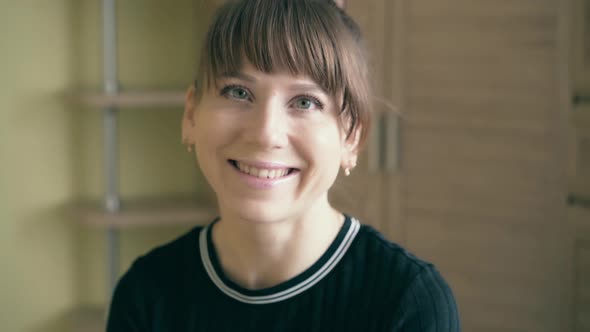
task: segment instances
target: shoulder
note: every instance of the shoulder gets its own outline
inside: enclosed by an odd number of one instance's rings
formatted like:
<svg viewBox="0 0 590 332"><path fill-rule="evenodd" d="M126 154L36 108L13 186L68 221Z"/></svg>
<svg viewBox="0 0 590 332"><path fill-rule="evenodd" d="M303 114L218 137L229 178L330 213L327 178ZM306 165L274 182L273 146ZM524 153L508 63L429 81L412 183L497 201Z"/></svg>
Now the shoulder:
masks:
<svg viewBox="0 0 590 332"><path fill-rule="evenodd" d="M113 294L108 311L107 332L132 331L149 331L150 318L154 305L160 299L173 292L178 281L177 277L185 274L177 273L185 266L190 266L184 262L190 258L192 250L196 256L198 241L198 237L201 227L196 227L185 234L170 242L156 248L135 260L131 266L119 280Z"/></svg>
<svg viewBox="0 0 590 332"><path fill-rule="evenodd" d="M395 331L456 332L460 332L460 322L457 305L451 289L436 268L432 268L423 270L414 277L405 290L401 299L401 304L394 314L396 327Z"/></svg>
<svg viewBox="0 0 590 332"><path fill-rule="evenodd" d="M460 330L457 306L451 289L435 265L414 255L405 248L387 239L379 232L370 226L362 225L357 236L355 254L363 258L362 267L371 278L370 282L376 283L381 288L380 292L387 294L390 310L390 314L396 327L394 331L456 332ZM357 263L362 260L358 258Z"/></svg>
<svg viewBox="0 0 590 332"><path fill-rule="evenodd" d="M143 255L135 259L129 268L118 281L113 298L113 305L116 302L126 302L147 303L152 302L161 297L166 293L173 291L180 281L180 278L187 275L189 271L187 269L194 268L194 264L187 264L188 261L194 261L198 253L198 237L202 227L196 227L171 241L155 248Z"/></svg>
<svg viewBox="0 0 590 332"><path fill-rule="evenodd" d="M140 297L147 302L152 302L170 292L174 292L184 277L194 272L195 264L190 264L198 258L198 242L199 234L203 227L198 226L192 229L173 240L154 248L148 252L136 258L128 269L119 280L114 294L120 297L131 298Z"/></svg>
<svg viewBox="0 0 590 332"><path fill-rule="evenodd" d="M169 276L177 270L187 266L185 263L189 260L193 260L198 253L198 242L199 235L203 227L197 226L173 240L154 248L145 254L137 258L129 269L128 274L140 275L145 274L149 274L152 279L162 276Z"/></svg>
<svg viewBox="0 0 590 332"><path fill-rule="evenodd" d="M401 277L410 280L423 271L434 268L433 264L416 256L408 250L400 245L385 238L384 235L369 225L361 225L355 241L355 246L354 250L363 255L368 264L378 264L381 266L389 266L393 268L389 271L394 275L389 275L398 279Z"/></svg>

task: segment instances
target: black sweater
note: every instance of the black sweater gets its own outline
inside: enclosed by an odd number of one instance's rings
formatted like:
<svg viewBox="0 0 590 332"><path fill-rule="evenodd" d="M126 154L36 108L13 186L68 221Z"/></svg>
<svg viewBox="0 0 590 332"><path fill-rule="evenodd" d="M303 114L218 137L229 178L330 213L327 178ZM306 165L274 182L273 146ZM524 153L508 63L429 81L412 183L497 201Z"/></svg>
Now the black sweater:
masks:
<svg viewBox="0 0 590 332"><path fill-rule="evenodd" d="M361 224L355 219L347 217L337 237L321 258L308 269L297 276L276 286L260 290L250 290L240 287L224 276L211 241L211 228L214 223L206 227L197 227L179 238L137 259L117 285L109 311L107 332L272 331L367 331L456 332L460 331L456 304L451 291L434 266L415 257L399 246L388 241L373 228Z"/></svg>

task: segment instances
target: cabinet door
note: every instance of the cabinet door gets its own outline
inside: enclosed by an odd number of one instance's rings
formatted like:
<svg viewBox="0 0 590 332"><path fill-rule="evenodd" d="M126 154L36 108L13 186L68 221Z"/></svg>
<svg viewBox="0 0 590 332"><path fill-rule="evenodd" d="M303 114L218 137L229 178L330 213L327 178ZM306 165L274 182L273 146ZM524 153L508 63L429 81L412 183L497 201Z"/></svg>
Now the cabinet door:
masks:
<svg viewBox="0 0 590 332"><path fill-rule="evenodd" d="M571 26L573 33L572 44L571 73L573 79L574 93L587 96L590 95L590 0L572 0L572 11L573 17Z"/></svg>
<svg viewBox="0 0 590 332"><path fill-rule="evenodd" d="M576 332L586 332L590 331L590 209L579 206L573 206L569 208L569 214L568 218L575 228L576 232L575 241L574 264L574 324Z"/></svg>
<svg viewBox="0 0 590 332"><path fill-rule="evenodd" d="M464 331L571 331L572 237L566 222L566 108L563 102L566 91L562 80L565 68L562 64L560 1L532 1L414 0L406 2L404 77L405 120L403 129L404 219L406 245L416 254L435 263L449 282L457 298Z"/></svg>
<svg viewBox="0 0 590 332"><path fill-rule="evenodd" d="M340 176L331 191L331 200L335 207L342 211L349 213L357 217L364 223L369 224L382 231L387 230L387 225L383 197L386 184L383 177L382 166L382 155L379 133L376 129L380 124L378 114L386 109L384 102L377 102L373 111L373 128L366 145L360 156L358 164L349 177ZM353 1L346 1L346 10L357 22L367 42L371 71L372 83L378 100L384 100L384 88L383 83L386 78L384 55L384 44L386 32L385 10L388 0Z"/></svg>

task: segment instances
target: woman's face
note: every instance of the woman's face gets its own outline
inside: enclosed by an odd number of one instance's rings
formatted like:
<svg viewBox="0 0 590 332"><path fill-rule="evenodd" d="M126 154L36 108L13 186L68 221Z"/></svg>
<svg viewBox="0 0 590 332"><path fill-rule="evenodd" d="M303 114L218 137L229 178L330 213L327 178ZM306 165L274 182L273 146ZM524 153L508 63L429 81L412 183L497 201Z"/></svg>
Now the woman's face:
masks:
<svg viewBox="0 0 590 332"><path fill-rule="evenodd" d="M320 88L315 82L305 77L296 77L286 73L265 74L257 70L249 63L239 72L218 78L218 84L203 92L202 97L193 104L189 93L183 129L185 138L195 145L195 151L201 170L216 193L222 214L262 222L271 222L300 217L328 207L327 192L334 182L341 165L347 167L356 160L356 146L346 136L339 120L339 102Z"/></svg>

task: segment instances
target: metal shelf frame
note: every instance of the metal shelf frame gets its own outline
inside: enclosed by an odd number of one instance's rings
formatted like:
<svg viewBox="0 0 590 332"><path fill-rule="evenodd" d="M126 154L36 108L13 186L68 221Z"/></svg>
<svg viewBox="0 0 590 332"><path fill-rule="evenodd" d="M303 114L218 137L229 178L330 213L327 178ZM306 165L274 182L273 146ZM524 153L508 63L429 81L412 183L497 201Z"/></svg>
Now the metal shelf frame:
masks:
<svg viewBox="0 0 590 332"><path fill-rule="evenodd" d="M117 213L120 209L119 177L118 158L118 108L114 106L108 106L103 109L104 133L104 172L105 182L104 205L105 210L110 213ZM119 90L117 57L117 23L116 0L103 0L103 89L106 96L116 96ZM108 299L110 299L117 282L119 271L119 231L112 227L106 230L106 258L108 289Z"/></svg>

